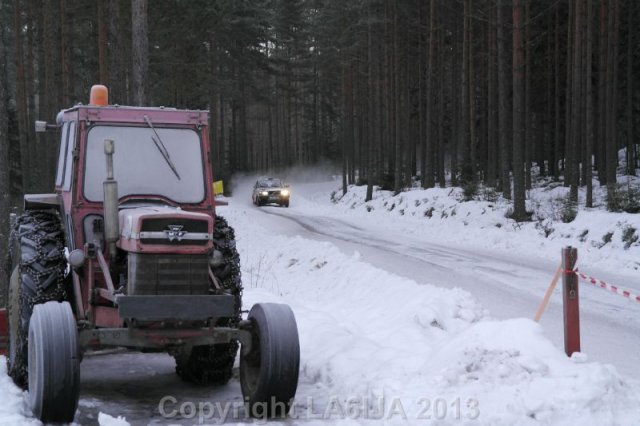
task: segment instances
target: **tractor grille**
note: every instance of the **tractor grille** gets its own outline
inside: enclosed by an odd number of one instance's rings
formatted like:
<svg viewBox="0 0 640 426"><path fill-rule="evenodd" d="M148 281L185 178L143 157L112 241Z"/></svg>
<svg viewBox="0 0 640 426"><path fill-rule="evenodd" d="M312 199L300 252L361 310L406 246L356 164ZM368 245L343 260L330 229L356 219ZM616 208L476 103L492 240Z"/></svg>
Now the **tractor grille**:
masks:
<svg viewBox="0 0 640 426"><path fill-rule="evenodd" d="M182 230L188 233L202 233L206 234L208 231L208 222L205 220L199 220L179 218L152 218L143 220L140 228L141 233L163 233L169 230L171 226L180 226ZM208 240L175 240L170 242L165 238L141 238L140 241L145 244L160 244L183 245L208 245Z"/></svg>
<svg viewBox="0 0 640 426"><path fill-rule="evenodd" d="M179 218L149 218L142 221L140 232L162 232L169 229L169 225L175 225L182 226L184 231L191 232L204 233L208 233L208 221L204 220L199 220Z"/></svg>
<svg viewBox="0 0 640 426"><path fill-rule="evenodd" d="M128 295L189 295L208 294L209 287L208 266L208 255L158 254L151 254L129 253L128 264Z"/></svg>

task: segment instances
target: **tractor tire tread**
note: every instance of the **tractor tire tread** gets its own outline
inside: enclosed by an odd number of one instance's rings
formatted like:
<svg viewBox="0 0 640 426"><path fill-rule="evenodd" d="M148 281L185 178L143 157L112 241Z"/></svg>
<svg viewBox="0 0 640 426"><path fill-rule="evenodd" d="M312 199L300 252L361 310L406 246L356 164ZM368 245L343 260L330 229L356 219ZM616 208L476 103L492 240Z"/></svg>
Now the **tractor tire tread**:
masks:
<svg viewBox="0 0 640 426"><path fill-rule="evenodd" d="M20 284L19 293L19 324L10 327L10 332L16 333L15 340L16 344L15 359L11 360L7 356L8 372L15 383L24 389L28 388L28 343L29 321L35 305L53 301L63 302L68 299L64 278L65 271L67 266L64 251L65 244L64 235L58 214L53 211L37 211L27 211L17 218L10 237L12 266L12 270L18 267ZM17 307L8 305L9 312Z"/></svg>

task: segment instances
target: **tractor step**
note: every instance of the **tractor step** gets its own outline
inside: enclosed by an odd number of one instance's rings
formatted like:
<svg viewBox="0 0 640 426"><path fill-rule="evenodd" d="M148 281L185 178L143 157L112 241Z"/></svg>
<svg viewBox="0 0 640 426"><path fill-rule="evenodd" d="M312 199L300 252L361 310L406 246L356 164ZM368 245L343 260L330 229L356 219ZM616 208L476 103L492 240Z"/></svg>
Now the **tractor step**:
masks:
<svg viewBox="0 0 640 426"><path fill-rule="evenodd" d="M6 355L8 340L8 322L7 313L6 309L0 309L0 355Z"/></svg>

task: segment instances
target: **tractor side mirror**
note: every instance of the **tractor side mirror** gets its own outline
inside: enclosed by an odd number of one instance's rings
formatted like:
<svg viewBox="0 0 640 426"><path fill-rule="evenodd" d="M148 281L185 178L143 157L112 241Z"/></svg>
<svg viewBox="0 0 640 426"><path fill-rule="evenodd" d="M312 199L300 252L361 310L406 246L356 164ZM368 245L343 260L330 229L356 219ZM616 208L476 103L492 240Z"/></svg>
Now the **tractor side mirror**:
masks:
<svg viewBox="0 0 640 426"><path fill-rule="evenodd" d="M35 132L38 133L42 132L46 132L47 128L47 124L46 121L35 121Z"/></svg>
<svg viewBox="0 0 640 426"><path fill-rule="evenodd" d="M41 121L37 120L36 122L35 120L35 132L38 133L45 132L49 130L54 130L58 129L62 126L60 125L49 124L45 121Z"/></svg>

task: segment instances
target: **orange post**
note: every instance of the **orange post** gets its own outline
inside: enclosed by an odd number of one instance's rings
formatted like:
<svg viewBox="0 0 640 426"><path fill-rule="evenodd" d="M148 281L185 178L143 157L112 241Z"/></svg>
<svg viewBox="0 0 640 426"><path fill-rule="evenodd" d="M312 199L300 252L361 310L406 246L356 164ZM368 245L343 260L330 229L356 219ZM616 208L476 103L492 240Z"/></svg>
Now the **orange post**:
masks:
<svg viewBox="0 0 640 426"><path fill-rule="evenodd" d="M577 249L570 246L562 249L563 291L563 306L565 352L569 357L575 352L580 352L580 333L579 310L579 297L578 278L574 270L577 260Z"/></svg>
<svg viewBox="0 0 640 426"><path fill-rule="evenodd" d="M535 314L534 319L537 322L539 322L543 313L547 306L551 296L554 290L562 272L562 263L557 269L544 296L543 300Z"/></svg>

